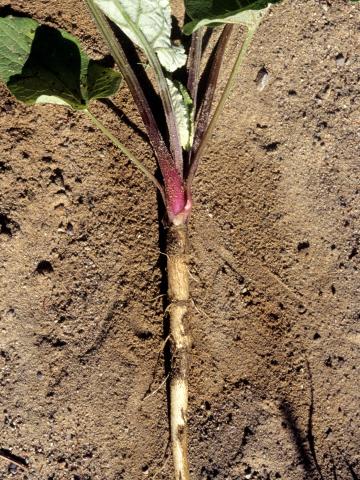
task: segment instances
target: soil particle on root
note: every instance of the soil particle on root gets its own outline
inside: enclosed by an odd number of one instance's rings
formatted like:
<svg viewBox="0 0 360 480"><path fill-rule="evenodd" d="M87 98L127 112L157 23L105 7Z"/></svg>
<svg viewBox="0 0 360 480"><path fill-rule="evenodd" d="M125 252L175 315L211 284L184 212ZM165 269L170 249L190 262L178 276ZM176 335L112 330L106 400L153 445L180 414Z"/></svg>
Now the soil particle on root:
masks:
<svg viewBox="0 0 360 480"><path fill-rule="evenodd" d="M299 0L280 3L262 24L222 120L201 165L195 188L195 208L191 223L192 358L189 406L190 467L193 479L240 480L356 479L360 474L360 447L358 370L359 360L359 181L360 177L358 133L356 129L359 107L359 6L343 0L336 1ZM50 106L22 107L1 86L0 117L1 152L0 171L0 316L1 448L28 462L26 468L0 456L0 479L65 480L111 480L172 479L172 468L168 456L168 423L163 352L163 293L156 193L106 140L96 133L81 114ZM107 53L81 1L50 2L13 0L10 8L78 35L88 52L97 58ZM152 155L142 137L102 104L97 105L97 114L151 169ZM139 120L125 86L113 100L135 124ZM241 40L240 31L233 36L230 52L234 52ZM269 74L265 82L255 81L262 68ZM0 12L5 15L8 5L1 2ZM226 59L225 70L231 67L233 57Z"/></svg>

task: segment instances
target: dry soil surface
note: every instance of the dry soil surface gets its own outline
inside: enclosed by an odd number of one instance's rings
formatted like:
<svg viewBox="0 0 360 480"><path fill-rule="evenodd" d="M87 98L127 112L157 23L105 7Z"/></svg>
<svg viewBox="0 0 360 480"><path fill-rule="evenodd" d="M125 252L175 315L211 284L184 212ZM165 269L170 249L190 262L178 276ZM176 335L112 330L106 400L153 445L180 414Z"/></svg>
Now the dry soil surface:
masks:
<svg viewBox="0 0 360 480"><path fill-rule="evenodd" d="M360 7L345 0L290 0L276 6L260 27L223 117L204 158L196 181L194 213L191 220L192 332L194 342L190 388L190 452L192 479L356 480L360 474L359 387L360 310L359 305L360 178L359 149ZM171 480L172 470L168 447L168 423L163 351L164 329L162 233L158 226L157 197L151 185L78 113L50 106L24 107L1 86L0 113L0 313L1 317L0 358L0 479L45 480ZM88 53L98 59L108 53L81 1L1 0L1 16L13 10L77 34ZM113 101L120 111L100 103L93 107L97 115L153 169L153 156L141 134L142 126L125 85ZM223 73L224 79L242 39L236 30Z"/></svg>

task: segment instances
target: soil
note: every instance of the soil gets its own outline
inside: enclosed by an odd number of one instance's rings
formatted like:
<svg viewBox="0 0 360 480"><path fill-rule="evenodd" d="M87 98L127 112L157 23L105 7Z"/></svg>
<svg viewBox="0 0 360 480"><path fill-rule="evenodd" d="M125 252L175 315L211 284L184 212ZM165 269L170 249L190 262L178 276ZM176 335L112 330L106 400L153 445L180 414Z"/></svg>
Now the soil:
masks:
<svg viewBox="0 0 360 480"><path fill-rule="evenodd" d="M194 212L191 219L192 333L194 341L190 387L190 451L192 479L240 480L247 479L312 479L355 480L360 476L359 355L360 337L359 280L360 220L359 77L360 67L359 6L343 0L288 0L275 7L260 27L225 113L202 162L196 182ZM0 115L1 148L0 167L0 348L1 410L0 479L65 480L168 480L173 477L168 445L168 422L164 364L164 287L162 244L156 193L150 184L90 124L83 114L51 106L24 107L1 86ZM80 0L58 2L13 0L10 5L2 0L0 13L21 12L76 34L92 58L102 58L107 52ZM93 111L154 170L154 161L128 90L125 85L110 106L97 102ZM241 32L236 30L222 76L224 80L241 42Z"/></svg>

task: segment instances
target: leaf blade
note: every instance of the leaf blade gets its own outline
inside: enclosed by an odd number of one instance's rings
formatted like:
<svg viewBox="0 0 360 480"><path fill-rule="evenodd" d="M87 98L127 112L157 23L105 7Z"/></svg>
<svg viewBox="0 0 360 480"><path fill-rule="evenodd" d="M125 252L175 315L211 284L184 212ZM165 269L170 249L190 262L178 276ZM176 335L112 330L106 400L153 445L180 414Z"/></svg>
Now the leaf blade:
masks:
<svg viewBox="0 0 360 480"><path fill-rule="evenodd" d="M95 0L95 3L109 19L115 23L134 43L145 51L144 38L155 52L161 64L167 71L172 72L186 64L186 55L183 47L173 45L171 41L171 13L169 0Z"/></svg>
<svg viewBox="0 0 360 480"><path fill-rule="evenodd" d="M2 48L0 50L0 79L5 83L7 83L11 76L21 73L22 67L29 57L33 40L35 36L36 30L39 26L39 23L32 19L26 18L19 18L17 28L14 24L13 17L0 18L0 44ZM17 35L16 30L20 30L22 35ZM15 57L12 52L17 52Z"/></svg>
<svg viewBox="0 0 360 480"><path fill-rule="evenodd" d="M0 52L0 78L18 100L30 105L41 103L48 103L66 105L77 110L85 109L91 99L115 94L120 85L121 75L113 70L99 65L88 57L82 49L79 41L73 36L65 31L39 24L35 20L16 17L0 18L0 32L3 47Z"/></svg>
<svg viewBox="0 0 360 480"><path fill-rule="evenodd" d="M97 62L90 60L87 72L88 98L89 101L95 99L101 98L105 98L113 95L118 89L120 85L122 78L116 71L110 68L105 67L101 65Z"/></svg>
<svg viewBox="0 0 360 480"><path fill-rule="evenodd" d="M185 0L185 7L187 15L192 19L184 26L183 30L185 34L189 35L198 29L203 26L214 26L226 23L241 23L249 28L253 28L258 24L266 10L271 4L278 3L282 0Z"/></svg>
<svg viewBox="0 0 360 480"><path fill-rule="evenodd" d="M182 148L187 151L191 149L194 136L194 115L193 102L188 91L187 90L184 85L177 81L171 80L167 77L167 82L169 86L170 93L174 107L174 112L177 123Z"/></svg>

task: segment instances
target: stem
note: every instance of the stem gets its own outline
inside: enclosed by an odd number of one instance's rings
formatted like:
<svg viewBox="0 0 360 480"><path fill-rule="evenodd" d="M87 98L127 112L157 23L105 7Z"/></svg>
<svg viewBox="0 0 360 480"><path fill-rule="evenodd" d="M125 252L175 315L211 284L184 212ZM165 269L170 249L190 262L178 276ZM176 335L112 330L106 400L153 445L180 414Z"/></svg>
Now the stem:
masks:
<svg viewBox="0 0 360 480"><path fill-rule="evenodd" d="M134 154L117 139L105 126L102 122L98 119L88 110L83 110L88 116L94 124L122 153L126 155L131 162L158 188L165 203L165 195L164 190L162 186L150 171L136 158Z"/></svg>
<svg viewBox="0 0 360 480"><path fill-rule="evenodd" d="M105 16L98 7L94 4L93 0L85 0L86 3L94 19L96 24L104 38L130 90L148 133L149 139L157 158L164 180L168 171L174 170L172 157L162 137L158 126L152 111L143 91L135 74L129 63L127 58L118 40L114 34Z"/></svg>
<svg viewBox="0 0 360 480"><path fill-rule="evenodd" d="M251 43L253 37L256 31L256 28L252 28L247 30L246 36L232 70L224 90L210 122L206 130L194 155L187 179L187 189L190 190L199 162L202 156L220 117L223 111L226 102L230 94L236 80L237 75L245 59L247 51Z"/></svg>
<svg viewBox="0 0 360 480"><path fill-rule="evenodd" d="M189 282L188 257L188 230L186 224L177 226L172 225L167 232L167 256L168 290L170 326L171 375L170 380L170 428L172 449L175 473L175 480L190 480L188 454L188 384L191 349L191 339L188 326Z"/></svg>

